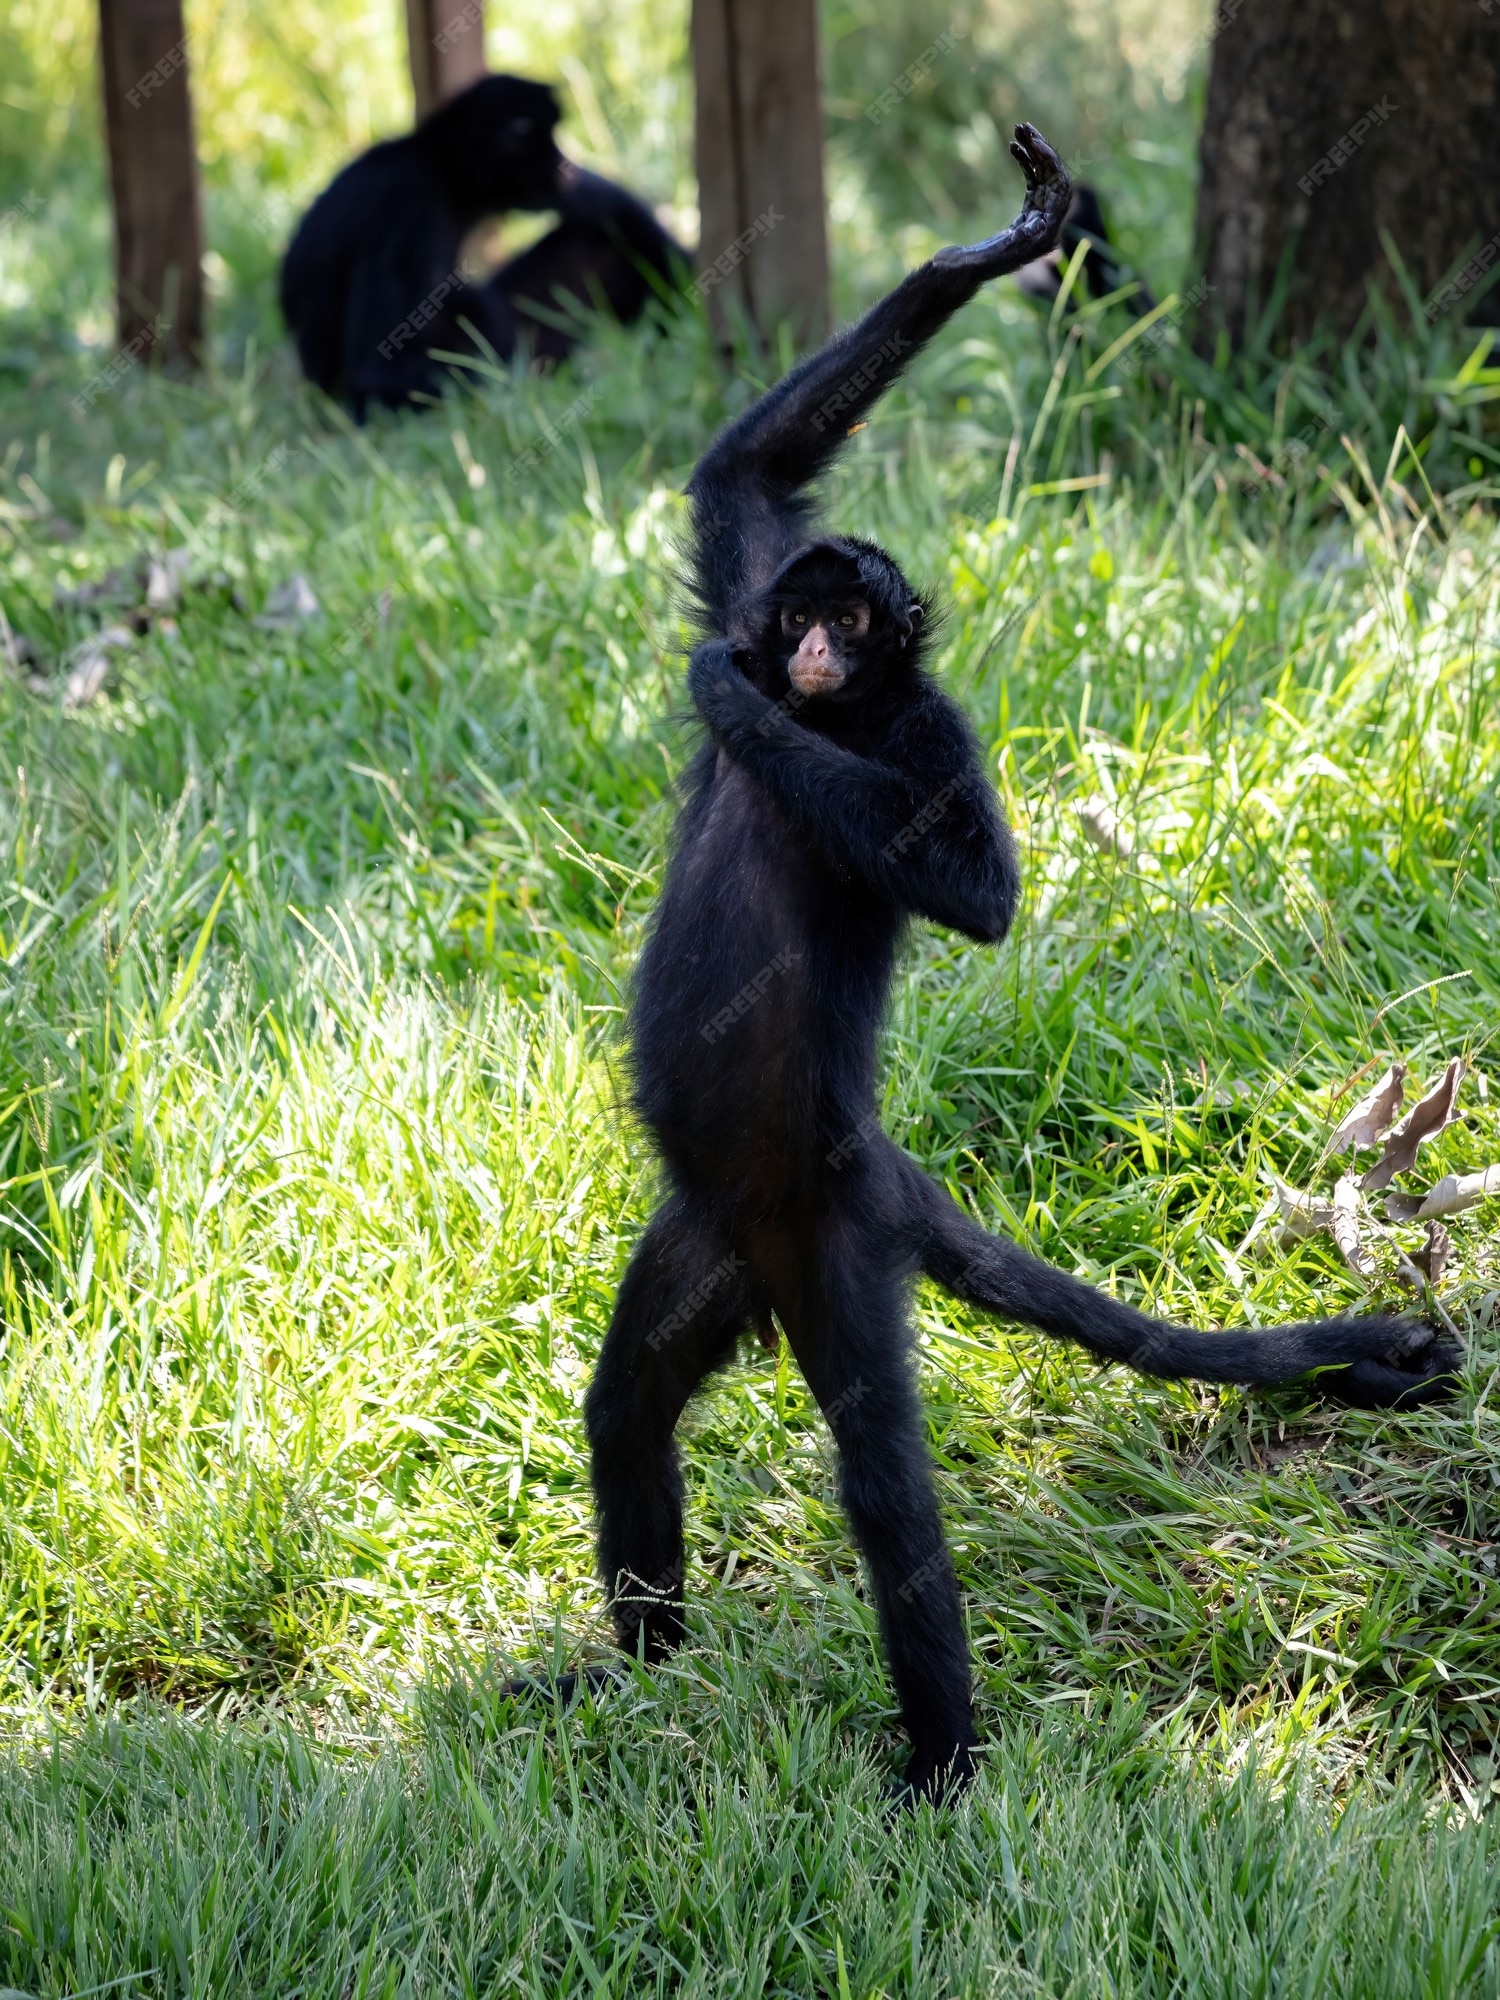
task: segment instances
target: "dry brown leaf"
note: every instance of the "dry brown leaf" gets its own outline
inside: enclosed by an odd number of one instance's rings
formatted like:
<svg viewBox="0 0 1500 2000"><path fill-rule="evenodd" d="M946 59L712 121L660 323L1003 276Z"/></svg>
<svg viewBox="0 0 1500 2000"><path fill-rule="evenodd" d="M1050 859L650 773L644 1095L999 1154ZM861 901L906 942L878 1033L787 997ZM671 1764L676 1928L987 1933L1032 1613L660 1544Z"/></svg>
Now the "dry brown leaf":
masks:
<svg viewBox="0 0 1500 2000"><path fill-rule="evenodd" d="M1489 1195L1500 1194L1500 1163L1482 1171L1465 1175L1450 1174L1444 1177L1420 1200L1413 1219L1423 1220L1455 1214L1475 1205Z"/></svg>
<svg viewBox="0 0 1500 2000"><path fill-rule="evenodd" d="M1325 1198L1295 1190L1273 1177L1275 1189L1281 1215L1280 1242L1282 1246L1311 1236L1322 1230L1330 1229L1333 1221L1333 1205Z"/></svg>
<svg viewBox="0 0 1500 2000"><path fill-rule="evenodd" d="M192 561L192 553L187 547L181 547L149 560L144 601L147 608L154 613L171 611L177 608Z"/></svg>
<svg viewBox="0 0 1500 2000"><path fill-rule="evenodd" d="M1452 1255L1452 1238L1442 1224L1434 1219L1428 1222L1425 1245L1411 1258L1435 1290Z"/></svg>
<svg viewBox="0 0 1500 2000"><path fill-rule="evenodd" d="M1372 1089L1346 1114L1332 1136L1331 1146L1339 1150L1377 1145L1394 1122L1402 1106L1408 1069L1405 1063L1395 1063Z"/></svg>
<svg viewBox="0 0 1500 2000"><path fill-rule="evenodd" d="M270 593L263 612L254 622L265 629L290 628L321 616L321 606L305 573L297 572Z"/></svg>
<svg viewBox="0 0 1500 2000"><path fill-rule="evenodd" d="M6 618L4 612L0 609L0 667L12 675L19 676L23 668L35 660L37 655L35 646L29 638L13 629Z"/></svg>
<svg viewBox="0 0 1500 2000"><path fill-rule="evenodd" d="M1376 1258L1361 1236L1358 1191L1353 1178L1345 1174L1336 1183L1331 1208L1330 1231L1348 1267L1359 1276L1368 1278L1374 1275L1377 1268Z"/></svg>
<svg viewBox="0 0 1500 2000"><path fill-rule="evenodd" d="M1414 1167L1419 1146L1454 1122L1457 1091L1465 1069L1464 1059L1456 1057L1448 1065L1441 1079L1416 1105L1398 1129L1387 1139L1382 1157L1363 1176L1360 1185L1368 1193L1387 1186L1398 1173L1410 1171Z"/></svg>
<svg viewBox="0 0 1500 2000"><path fill-rule="evenodd" d="M133 636L126 627L112 625L84 642L74 653L63 691L62 704L65 711L75 711L90 704L102 690L109 672L112 652L127 650L133 643Z"/></svg>
<svg viewBox="0 0 1500 2000"><path fill-rule="evenodd" d="M1425 1197L1407 1194L1393 1189L1385 1197L1385 1209L1387 1217L1392 1223L1408 1223L1416 1220Z"/></svg>
<svg viewBox="0 0 1500 2000"><path fill-rule="evenodd" d="M1425 1285L1435 1291L1449 1264L1452 1252L1452 1238L1438 1221L1428 1222L1425 1244L1419 1249L1408 1253L1397 1249L1397 1277L1414 1288Z"/></svg>
<svg viewBox="0 0 1500 2000"><path fill-rule="evenodd" d="M1100 852L1128 858L1133 848L1133 841L1128 829L1123 826L1112 803L1100 793L1077 804L1076 810L1085 835Z"/></svg>

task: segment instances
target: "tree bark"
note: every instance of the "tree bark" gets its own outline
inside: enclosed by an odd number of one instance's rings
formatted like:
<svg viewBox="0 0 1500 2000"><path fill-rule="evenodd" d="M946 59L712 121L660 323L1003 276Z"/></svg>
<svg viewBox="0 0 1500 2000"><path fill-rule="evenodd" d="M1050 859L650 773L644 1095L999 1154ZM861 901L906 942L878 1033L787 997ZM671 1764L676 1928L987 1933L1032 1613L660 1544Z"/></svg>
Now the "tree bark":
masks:
<svg viewBox="0 0 1500 2000"><path fill-rule="evenodd" d="M1237 345L1245 341L1285 270L1288 294L1275 334L1280 345L1305 340L1319 322L1345 336L1359 319L1371 280L1392 297L1399 287L1382 242L1387 234L1427 304L1430 320L1473 309L1469 293L1500 254L1500 0L1219 0L1200 156L1197 235L1202 271L1211 287L1205 310L1206 328L1226 327ZM1484 260L1451 297L1434 296L1445 279L1473 256ZM1487 320L1500 308L1499 287L1479 307Z"/></svg>
<svg viewBox="0 0 1500 2000"><path fill-rule="evenodd" d="M406 0L409 59L418 121L444 100L458 93L485 73L483 0Z"/></svg>
<svg viewBox="0 0 1500 2000"><path fill-rule="evenodd" d="M157 357L196 361L201 350L204 328L201 211L181 0L100 0L100 42L106 133L114 212L118 336L122 347L144 361Z"/></svg>
<svg viewBox="0 0 1500 2000"><path fill-rule="evenodd" d="M815 0L692 0L692 41L696 97L696 152L700 213L699 287L721 332L733 307L744 311L762 335L788 320L801 344L822 340L829 327L829 271L823 171L823 125Z"/></svg>

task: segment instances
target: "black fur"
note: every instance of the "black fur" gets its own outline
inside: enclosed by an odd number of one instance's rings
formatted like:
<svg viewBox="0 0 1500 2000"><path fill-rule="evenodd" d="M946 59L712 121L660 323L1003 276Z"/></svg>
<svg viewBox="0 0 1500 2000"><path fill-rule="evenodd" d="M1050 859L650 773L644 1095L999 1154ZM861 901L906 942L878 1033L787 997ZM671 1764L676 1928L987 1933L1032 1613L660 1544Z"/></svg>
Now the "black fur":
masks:
<svg viewBox="0 0 1500 2000"><path fill-rule="evenodd" d="M340 173L303 218L288 250L281 272L281 304L307 378L363 416L370 402L394 406L439 395L445 375L440 353L478 354L474 333L503 360L523 346L540 359L561 359L578 343L581 311L602 307L627 324L677 275L683 254L646 207L628 192L565 161L554 140L559 108L551 88L519 77L488 75L430 114L410 135L371 148ZM557 209L559 226L481 285L467 284L458 270L464 239L477 222L509 211Z"/></svg>
<svg viewBox="0 0 1500 2000"><path fill-rule="evenodd" d="M1424 1331L1384 1318L1224 1334L1199 1334L1149 1319L981 1230L878 1129L875 1048L898 945L913 915L995 944L1008 932L1018 897L1016 854L967 722L922 666L923 606L888 555L867 542L814 537L805 486L918 348L988 279L1045 250L1056 237L1069 187L1040 134L1022 126L1016 149L1028 176L1027 206L1013 228L981 245L942 253L727 427L693 474L697 586L710 635L693 653L689 686L712 738L693 766L675 851L637 976L632 1022L636 1103L663 1157L671 1191L630 1262L587 1401L602 1569L623 1647L655 1658L682 1638L684 1541L673 1429L689 1396L747 1332L778 1320L838 1442L844 1502L869 1570L912 1755L905 1779L911 1793L932 1794L968 1776L975 1740L959 1597L936 1506L908 1353L907 1285L919 1271L971 1302L1152 1374L1244 1383L1282 1382L1325 1368L1322 1386L1357 1402L1408 1403L1438 1391L1451 1362ZM799 695L795 680L825 638L843 680L824 695Z"/></svg>

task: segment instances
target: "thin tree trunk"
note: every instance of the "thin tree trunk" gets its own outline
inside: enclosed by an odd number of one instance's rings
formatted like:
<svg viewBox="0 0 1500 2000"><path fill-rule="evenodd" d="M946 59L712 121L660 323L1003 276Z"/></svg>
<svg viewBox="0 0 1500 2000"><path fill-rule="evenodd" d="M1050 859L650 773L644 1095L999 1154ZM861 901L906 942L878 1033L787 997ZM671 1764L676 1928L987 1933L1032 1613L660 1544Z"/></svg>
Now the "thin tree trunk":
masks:
<svg viewBox="0 0 1500 2000"><path fill-rule="evenodd" d="M416 115L419 120L439 104L468 86L485 73L484 32L484 0L406 0L409 60L413 84Z"/></svg>
<svg viewBox="0 0 1500 2000"><path fill-rule="evenodd" d="M823 125L815 0L692 0L692 40L696 96L696 151L700 212L699 285L715 323L723 328L731 305L745 312L763 335L785 319L803 344L823 339L829 324L829 271L823 172Z"/></svg>
<svg viewBox="0 0 1500 2000"><path fill-rule="evenodd" d="M201 213L188 74L186 37L180 0L100 0L101 63L107 143L114 211L118 333L121 345L145 361L159 356L194 361L201 351L204 328Z"/></svg>
<svg viewBox="0 0 1500 2000"><path fill-rule="evenodd" d="M1277 336L1283 344L1303 340L1320 321L1345 335L1365 307L1369 280L1393 296L1398 286L1382 241L1387 235L1435 317L1473 310L1472 290L1500 256L1500 8L1496 0L1220 0L1200 155L1197 234L1204 275L1212 287L1204 312L1208 328L1226 327L1237 344L1247 338L1284 268L1288 293ZM1449 297L1437 295L1443 280L1473 256L1481 261ZM1500 313L1499 286L1480 309L1486 319Z"/></svg>

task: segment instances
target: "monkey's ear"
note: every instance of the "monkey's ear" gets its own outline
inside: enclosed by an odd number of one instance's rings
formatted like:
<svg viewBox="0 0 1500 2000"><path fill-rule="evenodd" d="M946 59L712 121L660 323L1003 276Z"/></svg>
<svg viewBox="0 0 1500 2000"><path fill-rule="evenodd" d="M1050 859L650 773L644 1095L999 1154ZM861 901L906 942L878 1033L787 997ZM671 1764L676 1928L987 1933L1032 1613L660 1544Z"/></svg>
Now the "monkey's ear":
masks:
<svg viewBox="0 0 1500 2000"><path fill-rule="evenodd" d="M914 602L908 606L905 614L903 634L903 644L909 642L920 628L924 620L925 614L923 606L919 603Z"/></svg>

